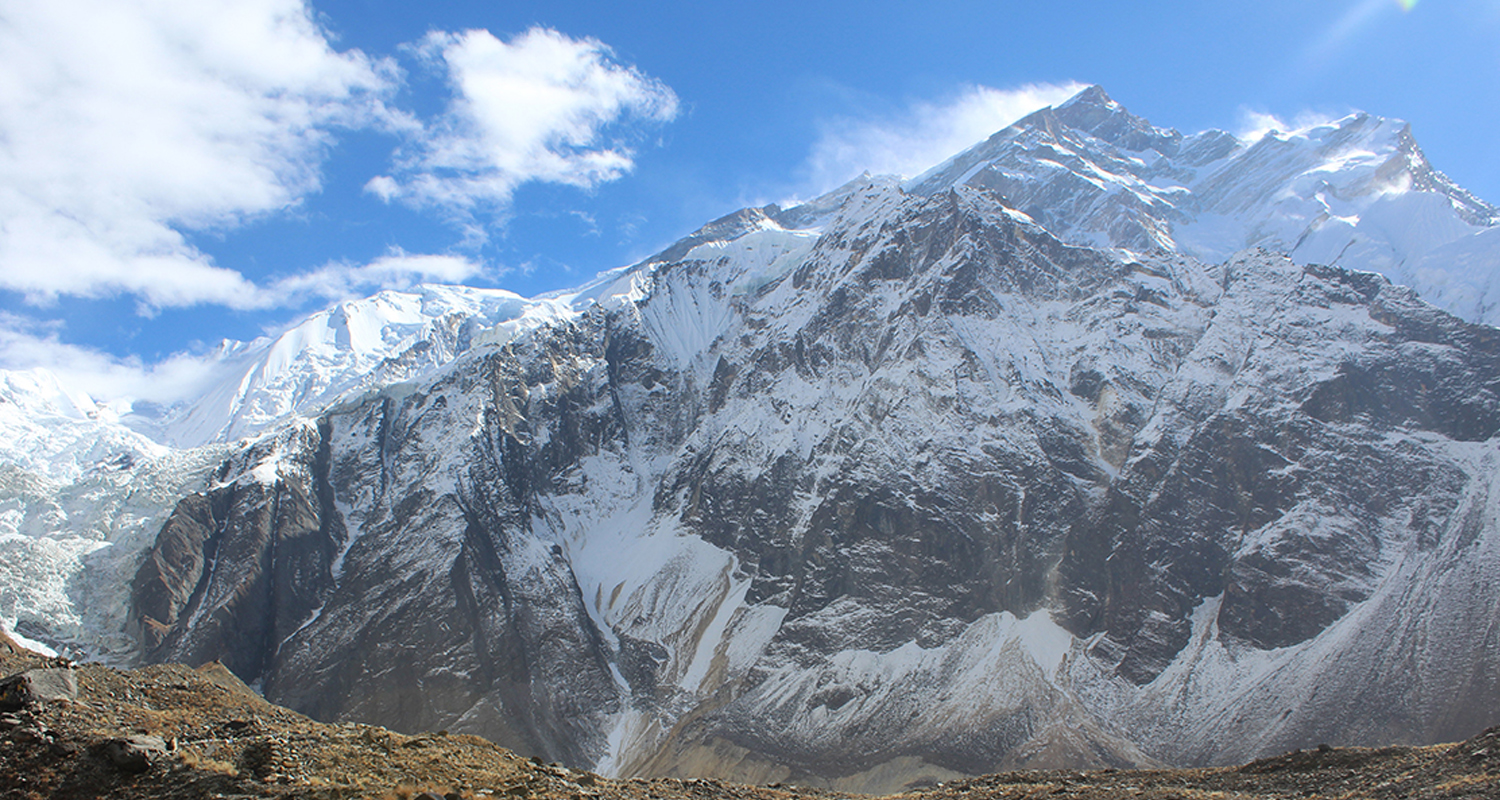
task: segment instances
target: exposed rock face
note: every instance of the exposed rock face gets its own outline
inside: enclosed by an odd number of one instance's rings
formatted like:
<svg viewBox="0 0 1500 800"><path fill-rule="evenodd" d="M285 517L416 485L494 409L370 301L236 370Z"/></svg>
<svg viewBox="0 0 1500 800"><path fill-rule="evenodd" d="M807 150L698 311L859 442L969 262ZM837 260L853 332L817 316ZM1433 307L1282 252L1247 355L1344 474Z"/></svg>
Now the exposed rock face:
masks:
<svg viewBox="0 0 1500 800"><path fill-rule="evenodd" d="M225 463L218 478L222 481L238 461L253 464L285 454L287 461L270 479L225 482L179 502L135 578L132 589L133 615L150 659L162 661L201 663L218 659L239 675L263 675L281 643L304 622L332 587L329 568L340 541L346 538L340 516L333 507L327 481L328 461L327 430L296 426Z"/></svg>
<svg viewBox="0 0 1500 800"><path fill-rule="evenodd" d="M181 501L134 581L134 614L152 659L223 662L273 700L317 717L479 733L524 751L603 770L802 780L871 790L1010 766L1223 762L1310 744L1454 739L1471 733L1500 699L1493 669L1500 535L1493 510L1500 471L1500 333L1451 318L1381 278L1250 251L1217 266L1166 253L1128 258L1062 242L983 185L910 195L891 181L865 180L813 210L764 208L723 220L631 274L585 313L466 351L429 378L362 395L239 451L201 494ZM1204 145L1129 125L1117 132L1181 150ZM820 234L784 229L816 219Z"/></svg>

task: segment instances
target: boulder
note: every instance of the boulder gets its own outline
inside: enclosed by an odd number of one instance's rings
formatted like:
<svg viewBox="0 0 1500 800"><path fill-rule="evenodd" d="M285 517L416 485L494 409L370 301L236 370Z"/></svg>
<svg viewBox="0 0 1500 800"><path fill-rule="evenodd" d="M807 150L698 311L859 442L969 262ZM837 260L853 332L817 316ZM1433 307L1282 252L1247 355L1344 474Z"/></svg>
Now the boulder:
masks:
<svg viewBox="0 0 1500 800"><path fill-rule="evenodd" d="M167 751L167 744L161 737L149 735L133 735L123 738L110 740L104 744L103 753L108 760L119 769L126 772L143 772L149 768L153 760L165 755Z"/></svg>
<svg viewBox="0 0 1500 800"><path fill-rule="evenodd" d="M17 711L38 702L49 700L76 700L78 691L76 678L71 668L31 669L0 681L0 711Z"/></svg>

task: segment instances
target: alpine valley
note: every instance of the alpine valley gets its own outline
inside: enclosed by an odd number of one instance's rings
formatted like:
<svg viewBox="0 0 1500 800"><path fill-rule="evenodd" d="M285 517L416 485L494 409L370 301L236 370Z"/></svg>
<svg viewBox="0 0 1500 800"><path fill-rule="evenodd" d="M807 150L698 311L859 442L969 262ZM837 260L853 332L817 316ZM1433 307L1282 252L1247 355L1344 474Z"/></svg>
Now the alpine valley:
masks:
<svg viewBox="0 0 1500 800"><path fill-rule="evenodd" d="M433 285L338 304L272 339L222 345L215 389L173 409L94 402L43 371L0 373L0 621L25 639L113 664L220 661L270 700L316 718L478 734L519 751L614 775L699 776L883 791L1009 768L1224 764L1314 745L1418 744L1467 738L1500 718L1500 329L1500 212L1429 166L1406 124L1364 114L1246 141L1216 130L1189 136L1151 125L1094 88L1026 118L913 180L865 176L803 205L746 209L713 222L654 257L572 291L529 299L498 290Z"/></svg>

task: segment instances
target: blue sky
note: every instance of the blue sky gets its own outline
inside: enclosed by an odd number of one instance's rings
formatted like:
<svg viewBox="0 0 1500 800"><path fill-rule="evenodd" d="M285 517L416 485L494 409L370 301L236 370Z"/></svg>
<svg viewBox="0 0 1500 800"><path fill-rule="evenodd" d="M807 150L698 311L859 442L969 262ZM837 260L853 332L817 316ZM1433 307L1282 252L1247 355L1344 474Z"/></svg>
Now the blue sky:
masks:
<svg viewBox="0 0 1500 800"><path fill-rule="evenodd" d="M97 396L140 396L163 401L190 390L193 366L219 339L260 336L339 299L428 280L507 288L524 295L576 285L601 270L634 262L715 217L747 205L812 196L866 170L914 173L1083 84L1098 83L1138 115L1181 130L1250 130L1271 114L1283 121L1340 116L1352 109L1407 119L1432 162L1481 198L1500 202L1500 102L1500 0L1372 0L1163 3L1019 2L839 3L398 2L386 0L0 0L0 368L48 367Z"/></svg>

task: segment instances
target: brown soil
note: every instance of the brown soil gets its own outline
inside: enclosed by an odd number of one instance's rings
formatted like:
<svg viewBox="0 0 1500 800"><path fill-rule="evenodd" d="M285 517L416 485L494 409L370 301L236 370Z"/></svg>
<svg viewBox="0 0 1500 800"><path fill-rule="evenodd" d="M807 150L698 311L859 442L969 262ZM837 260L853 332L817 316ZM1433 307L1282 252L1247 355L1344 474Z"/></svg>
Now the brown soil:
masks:
<svg viewBox="0 0 1500 800"><path fill-rule="evenodd" d="M445 798L522 800L853 800L853 796L787 786L747 786L711 780L643 779L618 780L525 759L478 737L440 732L409 736L367 725L319 723L263 701L219 664L195 670L173 665L122 671L96 665L76 666L77 700L46 700L0 716L0 798L51 799L93 798ZM1005 773L941 785L900 796L905 800L1005 800L1025 798L1240 800L1257 798L1478 800L1500 798L1500 728L1493 728L1467 742L1419 748L1324 749L1291 753L1234 768L1136 771L1037 771ZM166 746L133 768L110 756L110 743L134 735L159 736ZM0 675L65 665L16 647L0 634Z"/></svg>

